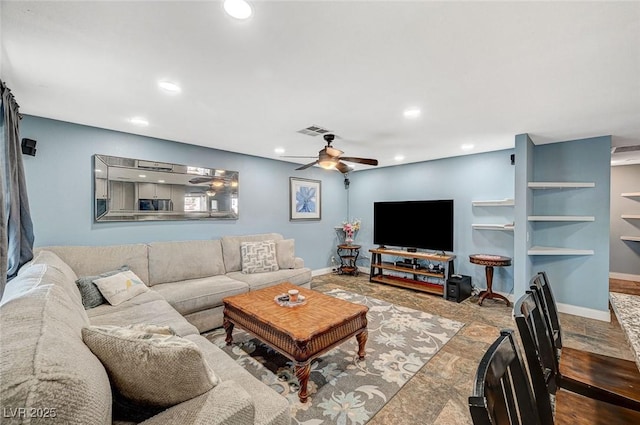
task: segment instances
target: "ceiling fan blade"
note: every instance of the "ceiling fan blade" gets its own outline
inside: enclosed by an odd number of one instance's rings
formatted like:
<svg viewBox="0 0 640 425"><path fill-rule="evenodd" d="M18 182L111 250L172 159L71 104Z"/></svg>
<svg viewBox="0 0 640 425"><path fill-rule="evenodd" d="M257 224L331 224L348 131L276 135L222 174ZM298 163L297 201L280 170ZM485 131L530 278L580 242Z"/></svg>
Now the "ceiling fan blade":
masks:
<svg viewBox="0 0 640 425"><path fill-rule="evenodd" d="M365 158L351 157L341 157L340 160L357 163L376 166L378 165L378 160L374 159Z"/></svg>
<svg viewBox="0 0 640 425"><path fill-rule="evenodd" d="M327 146L325 149L326 153L331 156L334 157L336 157L344 153L344 152L338 149L334 148L330 146Z"/></svg>
<svg viewBox="0 0 640 425"><path fill-rule="evenodd" d="M319 161L315 160L317 161L312 162L295 169L296 170L304 170L312 166L317 164Z"/></svg>
<svg viewBox="0 0 640 425"><path fill-rule="evenodd" d="M213 177L195 177L191 179L190 178L189 183L195 184L198 184L207 182L211 182L213 179Z"/></svg>
<svg viewBox="0 0 640 425"><path fill-rule="evenodd" d="M353 169L346 164L342 162L338 162L335 166L335 169L340 172L344 174L349 172Z"/></svg>

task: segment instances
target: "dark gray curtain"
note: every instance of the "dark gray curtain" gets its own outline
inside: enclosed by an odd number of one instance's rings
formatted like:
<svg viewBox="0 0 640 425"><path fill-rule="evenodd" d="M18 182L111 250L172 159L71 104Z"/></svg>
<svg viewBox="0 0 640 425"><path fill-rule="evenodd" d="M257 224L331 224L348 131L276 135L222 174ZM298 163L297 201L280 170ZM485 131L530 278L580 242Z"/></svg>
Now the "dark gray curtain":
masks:
<svg viewBox="0 0 640 425"><path fill-rule="evenodd" d="M34 239L32 222L29 209L19 135L19 107L10 91L6 86L4 82L0 80L2 102L0 108L0 136L2 140L2 147L0 151L0 183L2 187L2 194L0 198L0 217L2 227L0 231L0 298L2 295L7 281L14 277L20 267L33 258L33 243Z"/></svg>

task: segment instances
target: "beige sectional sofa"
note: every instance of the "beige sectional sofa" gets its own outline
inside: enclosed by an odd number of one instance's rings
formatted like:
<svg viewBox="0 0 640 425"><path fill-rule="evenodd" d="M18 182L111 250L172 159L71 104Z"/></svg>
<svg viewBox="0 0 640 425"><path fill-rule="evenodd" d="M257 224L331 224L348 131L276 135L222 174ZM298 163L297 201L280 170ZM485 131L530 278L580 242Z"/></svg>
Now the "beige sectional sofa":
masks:
<svg viewBox="0 0 640 425"><path fill-rule="evenodd" d="M310 287L311 272L299 258L292 257L292 241L286 241L278 234L261 235L224 237L220 240L173 242L98 247L60 246L39 249L32 262L21 269L18 276L7 284L0 308L0 399L5 416L2 423L42 423L106 424L113 423L110 381L104 366L83 342L82 329L87 326L149 324L171 327L178 335L196 344L211 369L220 379L220 383L205 393L171 407L143 422L147 424L290 424L288 401L256 379L199 333L222 325L222 299L227 296L242 293L285 281ZM78 277L95 275L118 268L125 264L152 289L117 305L105 304L86 310L75 282ZM240 244L245 241L281 240L283 262L293 267L264 273L244 274L240 271Z"/></svg>

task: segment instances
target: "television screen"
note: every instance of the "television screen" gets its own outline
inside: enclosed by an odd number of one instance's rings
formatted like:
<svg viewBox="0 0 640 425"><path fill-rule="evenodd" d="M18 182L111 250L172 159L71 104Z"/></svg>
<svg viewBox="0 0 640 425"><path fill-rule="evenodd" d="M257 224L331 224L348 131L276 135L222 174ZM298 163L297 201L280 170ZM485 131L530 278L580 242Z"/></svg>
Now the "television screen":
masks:
<svg viewBox="0 0 640 425"><path fill-rule="evenodd" d="M374 202L374 245L389 246L405 248L418 248L439 251L453 251L453 200L426 200L422 201L380 202Z"/></svg>

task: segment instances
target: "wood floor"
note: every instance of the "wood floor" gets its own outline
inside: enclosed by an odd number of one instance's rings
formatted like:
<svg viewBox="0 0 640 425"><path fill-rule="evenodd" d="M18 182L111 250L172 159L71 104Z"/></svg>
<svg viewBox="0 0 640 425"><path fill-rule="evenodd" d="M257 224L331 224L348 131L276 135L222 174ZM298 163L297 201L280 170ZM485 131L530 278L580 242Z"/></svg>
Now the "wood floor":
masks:
<svg viewBox="0 0 640 425"><path fill-rule="evenodd" d="M488 347L497 337L502 328L517 329L513 316L512 307L507 307L504 302L486 299L482 306L477 306L477 298L470 298L458 304L436 296L405 289L369 282L367 274L356 277L328 274L312 278L312 288L323 292L337 288L373 297L407 307L463 322L465 326L424 366L416 374L366 425L397 424L472 425L468 407L468 400L479 361ZM605 322L564 314L560 316L565 346L599 353L628 360L634 359L631 349L617 320L612 312L612 322ZM633 291L637 290L640 283L635 286L617 281L612 283L612 288Z"/></svg>
<svg viewBox="0 0 640 425"><path fill-rule="evenodd" d="M628 294L633 295L640 295L640 282L617 279L610 279L609 284L610 292L616 292Z"/></svg>

